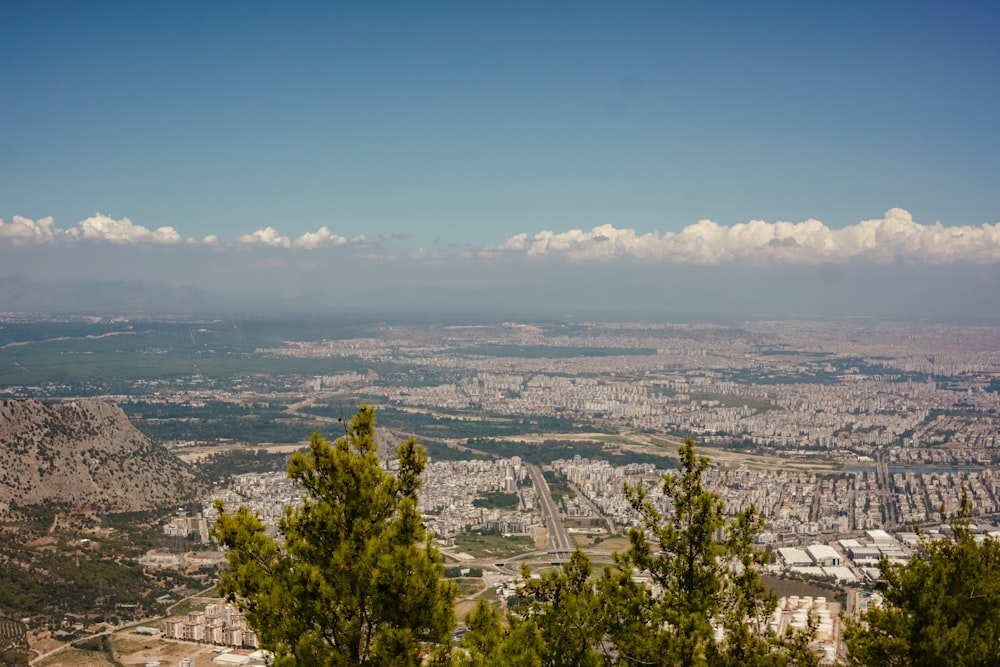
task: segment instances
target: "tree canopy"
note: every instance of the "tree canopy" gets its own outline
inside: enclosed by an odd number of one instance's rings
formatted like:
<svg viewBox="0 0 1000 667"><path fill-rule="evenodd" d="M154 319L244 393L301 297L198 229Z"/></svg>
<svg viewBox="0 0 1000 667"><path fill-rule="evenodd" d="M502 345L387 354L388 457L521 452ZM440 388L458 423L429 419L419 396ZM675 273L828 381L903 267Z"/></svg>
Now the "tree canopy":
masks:
<svg viewBox="0 0 1000 667"><path fill-rule="evenodd" d="M274 652L276 667L334 667L364 665L420 665L424 649L438 647L446 653L454 623L454 587L443 579L443 562L424 530L416 497L427 456L412 438L398 447L399 472L394 476L380 466L376 454L374 409L363 405L342 437L332 444L314 433L307 453L293 454L288 474L304 488L303 506L288 510L280 523L283 545L266 535L263 523L244 506L234 514L221 513L212 533L228 551L230 571L222 575L221 587L226 596L244 610L263 647Z"/></svg>
<svg viewBox="0 0 1000 667"><path fill-rule="evenodd" d="M884 559L880 564L880 587L884 600L881 606L872 608L860 619L849 623L845 636L850 664L855 666L924 667L947 665L958 667L1000 667L1000 543L992 539L977 540L967 521L968 501L963 497L963 514L950 524L953 533L951 537L936 540L924 539L919 552L906 564L892 563Z"/></svg>

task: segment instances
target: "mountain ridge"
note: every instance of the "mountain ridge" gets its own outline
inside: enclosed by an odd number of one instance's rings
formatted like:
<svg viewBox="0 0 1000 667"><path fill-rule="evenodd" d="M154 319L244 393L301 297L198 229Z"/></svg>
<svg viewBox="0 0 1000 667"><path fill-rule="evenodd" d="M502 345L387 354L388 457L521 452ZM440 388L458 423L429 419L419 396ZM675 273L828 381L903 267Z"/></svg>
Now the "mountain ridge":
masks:
<svg viewBox="0 0 1000 667"><path fill-rule="evenodd" d="M153 442L134 427L119 406L110 403L89 399L52 403L31 399L2 399L0 403L0 516L18 506L59 503L77 507L90 506L105 512L130 512L180 504L197 496L207 487L194 470L174 456L163 446Z"/></svg>

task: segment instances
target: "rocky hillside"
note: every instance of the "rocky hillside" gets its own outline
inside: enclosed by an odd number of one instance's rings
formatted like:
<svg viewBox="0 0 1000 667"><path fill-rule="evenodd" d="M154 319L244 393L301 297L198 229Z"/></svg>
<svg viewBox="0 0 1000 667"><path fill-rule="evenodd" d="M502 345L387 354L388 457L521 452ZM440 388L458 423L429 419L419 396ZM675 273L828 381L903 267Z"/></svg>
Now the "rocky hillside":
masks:
<svg viewBox="0 0 1000 667"><path fill-rule="evenodd" d="M162 446L153 443L133 426L118 406L94 400L80 400L62 403L49 403L30 400L0 400L0 515L13 503L23 505L56 502L77 506L90 505L101 511L118 512L141 510L184 502L206 489L197 474Z"/></svg>

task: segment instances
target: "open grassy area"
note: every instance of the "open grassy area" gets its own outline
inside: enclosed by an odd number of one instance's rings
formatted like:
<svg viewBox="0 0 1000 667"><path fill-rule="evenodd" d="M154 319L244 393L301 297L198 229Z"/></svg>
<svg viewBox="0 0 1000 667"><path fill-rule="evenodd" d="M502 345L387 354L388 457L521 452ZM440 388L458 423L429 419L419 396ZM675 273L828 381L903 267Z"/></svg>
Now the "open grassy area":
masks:
<svg viewBox="0 0 1000 667"><path fill-rule="evenodd" d="M645 444L642 441L619 435L598 435L593 437L593 439L607 444L628 445L637 446Z"/></svg>
<svg viewBox="0 0 1000 667"><path fill-rule="evenodd" d="M495 534L476 534L459 535L455 540L455 544L458 549L477 558L483 558L506 557L523 553L534 550L534 540L528 536L512 536L506 537Z"/></svg>
<svg viewBox="0 0 1000 667"><path fill-rule="evenodd" d="M619 535L612 536L602 535L590 535L579 533L571 535L575 544L581 547L588 548L593 548L610 551L616 551L623 552L629 549L630 543L627 537Z"/></svg>
<svg viewBox="0 0 1000 667"><path fill-rule="evenodd" d="M718 401L720 407L740 407L744 406L752 408L759 412L763 412L771 410L781 410L782 408L774 405L770 399L759 397L752 397L736 396L725 394L697 393L693 393L689 395L691 401Z"/></svg>
<svg viewBox="0 0 1000 667"><path fill-rule="evenodd" d="M204 611L206 604L225 602L220 597L205 596L207 597L198 597L183 601L170 609L171 616L185 616L191 611Z"/></svg>
<svg viewBox="0 0 1000 667"><path fill-rule="evenodd" d="M113 663L109 661L105 654L100 652L69 648L62 651L53 656L49 657L37 664L41 667L114 667Z"/></svg>
<svg viewBox="0 0 1000 667"><path fill-rule="evenodd" d="M485 585L483 579L479 578L459 578L452 580L457 583L459 597L466 597L474 595L482 591Z"/></svg>

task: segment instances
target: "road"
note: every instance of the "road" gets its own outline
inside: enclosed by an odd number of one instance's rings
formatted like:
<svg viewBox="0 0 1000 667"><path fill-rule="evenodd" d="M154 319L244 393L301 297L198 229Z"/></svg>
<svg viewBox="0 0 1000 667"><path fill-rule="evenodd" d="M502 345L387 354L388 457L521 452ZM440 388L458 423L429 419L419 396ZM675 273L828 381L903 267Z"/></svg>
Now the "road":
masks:
<svg viewBox="0 0 1000 667"><path fill-rule="evenodd" d="M880 452L876 456L876 482L878 486L878 492L883 508L883 528L887 531L892 531L896 525L896 512L894 494L892 491L892 480L888 470L887 457L885 453Z"/></svg>
<svg viewBox="0 0 1000 667"><path fill-rule="evenodd" d="M547 483L541 471L537 466L529 464L527 466L538 501L548 530L549 538L548 552L560 558L567 558L574 549L574 544L565 528Z"/></svg>

